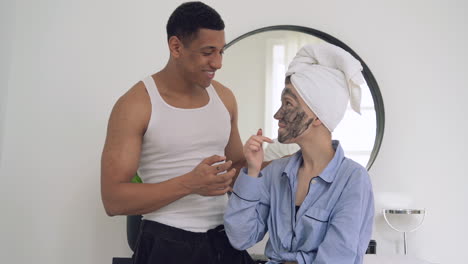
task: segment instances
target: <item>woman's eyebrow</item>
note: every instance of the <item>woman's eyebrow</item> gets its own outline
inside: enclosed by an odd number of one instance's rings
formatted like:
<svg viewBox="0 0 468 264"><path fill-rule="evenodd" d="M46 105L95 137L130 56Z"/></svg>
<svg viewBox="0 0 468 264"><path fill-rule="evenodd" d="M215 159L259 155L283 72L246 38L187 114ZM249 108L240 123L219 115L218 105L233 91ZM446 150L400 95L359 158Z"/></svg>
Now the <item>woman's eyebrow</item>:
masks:
<svg viewBox="0 0 468 264"><path fill-rule="evenodd" d="M297 97L292 91L290 88L285 88L282 93L282 97L286 96L290 96L291 97L297 101Z"/></svg>

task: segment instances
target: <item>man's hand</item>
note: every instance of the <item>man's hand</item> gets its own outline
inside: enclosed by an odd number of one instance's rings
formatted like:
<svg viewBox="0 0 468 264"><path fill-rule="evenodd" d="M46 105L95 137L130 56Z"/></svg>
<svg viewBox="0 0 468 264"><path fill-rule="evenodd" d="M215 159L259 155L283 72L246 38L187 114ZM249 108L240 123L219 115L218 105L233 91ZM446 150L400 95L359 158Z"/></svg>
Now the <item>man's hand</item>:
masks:
<svg viewBox="0 0 468 264"><path fill-rule="evenodd" d="M191 193L194 193L205 196L213 196L222 195L229 191L233 191L230 185L236 172L235 168L229 169L232 165L232 161L229 161L222 163L226 158L218 155L214 155L205 159L192 170L186 177L185 186L191 190Z"/></svg>
<svg viewBox="0 0 468 264"><path fill-rule="evenodd" d="M257 177L261 169L261 167L264 157L264 152L262 146L263 142L274 143L271 139L262 135L262 129L259 129L256 135L251 136L244 146L244 155L246 159L248 167L248 175L253 177Z"/></svg>

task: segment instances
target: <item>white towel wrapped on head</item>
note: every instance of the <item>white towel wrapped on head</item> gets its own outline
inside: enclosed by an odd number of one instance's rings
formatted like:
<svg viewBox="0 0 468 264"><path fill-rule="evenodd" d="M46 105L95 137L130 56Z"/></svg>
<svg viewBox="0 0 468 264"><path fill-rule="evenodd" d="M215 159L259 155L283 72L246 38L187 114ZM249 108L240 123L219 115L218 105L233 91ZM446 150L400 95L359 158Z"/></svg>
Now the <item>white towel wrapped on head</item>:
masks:
<svg viewBox="0 0 468 264"><path fill-rule="evenodd" d="M365 80L361 72L362 68L361 63L346 51L339 47L325 42L307 45L300 49L288 68L286 76L291 76L291 82L302 98L311 109L328 129L331 133L343 118L349 100L353 110L360 114L361 92L360 85L364 84Z"/></svg>

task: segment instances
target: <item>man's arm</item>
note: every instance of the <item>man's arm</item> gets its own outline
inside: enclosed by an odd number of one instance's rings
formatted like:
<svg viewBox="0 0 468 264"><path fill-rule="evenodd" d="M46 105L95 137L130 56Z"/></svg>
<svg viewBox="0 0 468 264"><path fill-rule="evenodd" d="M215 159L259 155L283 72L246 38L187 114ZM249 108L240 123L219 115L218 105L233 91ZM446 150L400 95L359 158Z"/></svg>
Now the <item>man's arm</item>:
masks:
<svg viewBox="0 0 468 264"><path fill-rule="evenodd" d="M113 109L109 121L106 139L101 160L101 193L104 206L108 215L122 215L145 214L161 208L189 194L196 193L202 195L221 195L230 190L230 186L235 170L231 170L222 175L216 175L217 171L211 164L224 160L224 157L214 156L205 159L195 168L190 172L160 183L153 184L143 183L130 183L138 168L143 138L151 115L151 104L145 86L140 82L119 99ZM222 169L228 169L231 164L228 162L222 165Z"/></svg>
<svg viewBox="0 0 468 264"><path fill-rule="evenodd" d="M217 93L223 102L229 113L231 118L231 130L228 143L225 149L226 160L231 160L233 163L232 167L236 169L236 178L241 168L245 166L245 159L243 153L243 144L242 144L238 128L238 112L236 99L232 91L217 81L213 81L212 83ZM234 180L232 184L234 184Z"/></svg>
<svg viewBox="0 0 468 264"><path fill-rule="evenodd" d="M229 140L227 145L225 149L225 153L227 160L232 160L233 164L232 167L236 169L237 172L232 183L232 187L236 179L241 168L246 167L246 163L245 158L243 154L243 144L241 140L239 131L238 126L238 108L235 96L234 95L231 90L224 86L220 83L216 81L213 81L212 84L218 94L229 112L231 117L231 130ZM262 168L266 167L271 161L267 161L262 163Z"/></svg>

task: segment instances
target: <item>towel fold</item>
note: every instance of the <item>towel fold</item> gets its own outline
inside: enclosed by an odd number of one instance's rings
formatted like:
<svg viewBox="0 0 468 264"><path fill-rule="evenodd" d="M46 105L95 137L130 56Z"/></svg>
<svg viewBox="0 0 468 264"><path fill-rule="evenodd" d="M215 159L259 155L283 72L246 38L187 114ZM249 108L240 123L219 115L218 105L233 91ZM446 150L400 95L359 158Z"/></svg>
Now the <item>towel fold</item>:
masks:
<svg viewBox="0 0 468 264"><path fill-rule="evenodd" d="M300 95L306 103L328 129L331 132L335 129L344 116L348 102L349 101L352 109L360 114L361 94L361 85L366 82L361 72L363 65L349 53L341 48L325 42L321 42L307 45L300 49L289 66L286 76L291 76L291 82Z"/></svg>

